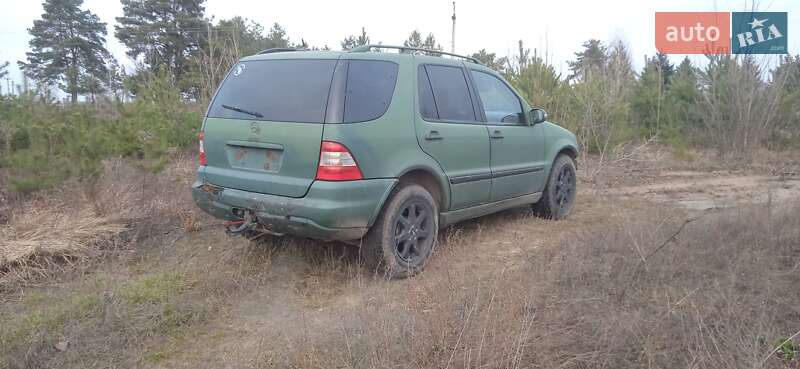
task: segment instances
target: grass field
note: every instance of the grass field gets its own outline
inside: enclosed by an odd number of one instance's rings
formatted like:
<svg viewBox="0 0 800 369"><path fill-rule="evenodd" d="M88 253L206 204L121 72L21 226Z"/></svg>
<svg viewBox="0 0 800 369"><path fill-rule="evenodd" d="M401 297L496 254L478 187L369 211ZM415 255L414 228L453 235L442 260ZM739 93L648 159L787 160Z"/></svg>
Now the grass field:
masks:
<svg viewBox="0 0 800 369"><path fill-rule="evenodd" d="M153 367L158 368L629 368L799 368L800 315L800 185L796 160L766 161L745 166L717 160L675 160L669 151L652 150L632 158L599 164L593 157L580 161L579 199L572 217L559 223L538 218L522 207L443 229L433 258L422 275L402 281L386 281L369 274L360 264L357 247L292 238L271 238L254 243L224 235L219 222L205 216L192 205L188 190L194 159L179 155L161 175L143 173L121 161L105 162L103 174L90 186L70 183L6 205L8 222L0 228L3 267L0 278L0 368L63 368Z"/></svg>

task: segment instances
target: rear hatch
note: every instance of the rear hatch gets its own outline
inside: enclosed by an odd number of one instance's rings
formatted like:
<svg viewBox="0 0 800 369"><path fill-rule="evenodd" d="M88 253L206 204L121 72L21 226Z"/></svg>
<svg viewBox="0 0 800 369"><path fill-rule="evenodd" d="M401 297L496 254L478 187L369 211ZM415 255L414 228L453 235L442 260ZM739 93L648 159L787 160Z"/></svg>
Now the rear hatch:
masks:
<svg viewBox="0 0 800 369"><path fill-rule="evenodd" d="M254 192L293 197L303 197L315 178L331 82L337 61L333 59L272 59L244 61L235 66L221 86L210 107L204 125L204 145L207 161L205 177L208 182L220 186Z"/></svg>

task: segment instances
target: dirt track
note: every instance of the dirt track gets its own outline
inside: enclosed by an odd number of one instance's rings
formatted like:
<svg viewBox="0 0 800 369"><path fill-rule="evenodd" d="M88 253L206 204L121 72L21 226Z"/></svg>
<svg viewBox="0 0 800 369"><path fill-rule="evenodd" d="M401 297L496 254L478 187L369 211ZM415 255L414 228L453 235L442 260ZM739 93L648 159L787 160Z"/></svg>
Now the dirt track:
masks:
<svg viewBox="0 0 800 369"><path fill-rule="evenodd" d="M676 204L694 210L704 210L734 207L741 204L764 203L770 202L779 203L800 197L800 178L783 178L774 176L751 174L740 174L725 172L672 171L663 173L660 177L658 182L603 190L599 192L615 198L628 199L643 199L656 202Z"/></svg>

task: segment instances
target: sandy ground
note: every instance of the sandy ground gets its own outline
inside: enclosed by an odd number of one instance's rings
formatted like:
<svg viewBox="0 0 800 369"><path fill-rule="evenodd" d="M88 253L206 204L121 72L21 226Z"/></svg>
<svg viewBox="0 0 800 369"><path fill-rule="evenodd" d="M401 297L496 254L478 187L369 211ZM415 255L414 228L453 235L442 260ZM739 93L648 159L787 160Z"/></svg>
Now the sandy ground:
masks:
<svg viewBox="0 0 800 369"><path fill-rule="evenodd" d="M639 185L625 186L601 190L600 193L612 198L625 199L638 198L660 203L669 203L695 210L704 210L734 207L741 204L772 202L778 204L800 197L800 178L726 172L726 171L699 172L693 171L668 171L661 174L658 182Z"/></svg>

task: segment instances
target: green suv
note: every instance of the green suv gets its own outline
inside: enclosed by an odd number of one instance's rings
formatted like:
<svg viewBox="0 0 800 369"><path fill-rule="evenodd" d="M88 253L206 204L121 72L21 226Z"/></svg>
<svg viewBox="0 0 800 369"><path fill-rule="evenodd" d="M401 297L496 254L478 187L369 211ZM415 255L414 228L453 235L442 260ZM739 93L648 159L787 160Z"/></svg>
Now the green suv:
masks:
<svg viewBox="0 0 800 369"><path fill-rule="evenodd" d="M200 164L192 190L195 203L209 214L224 220L229 233L251 235L255 233L290 234L325 240L357 241L367 266L396 279L420 272L432 251L440 228L463 220L530 203L544 217L560 219L569 215L576 196L576 138L571 132L547 121L545 110L532 108L499 74L474 59L438 51L370 44L347 52L270 49L242 59L230 71L211 102L200 132ZM375 52L392 49L400 52Z"/></svg>

